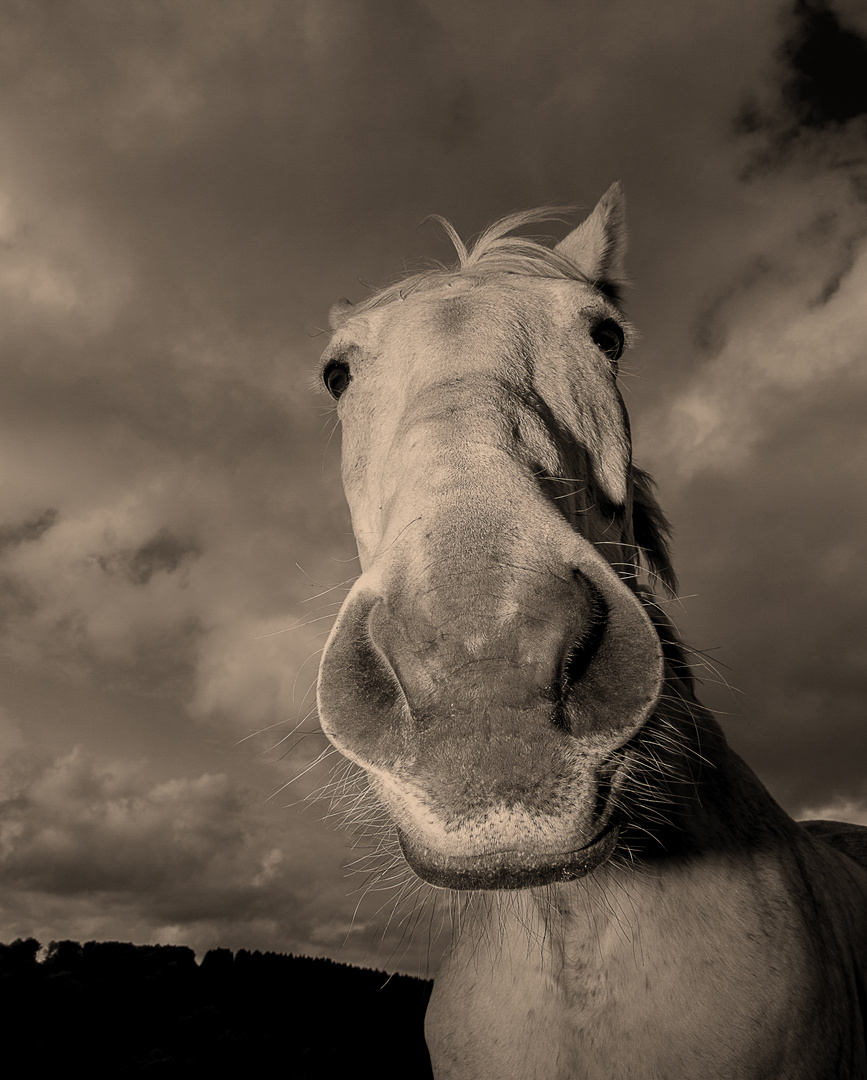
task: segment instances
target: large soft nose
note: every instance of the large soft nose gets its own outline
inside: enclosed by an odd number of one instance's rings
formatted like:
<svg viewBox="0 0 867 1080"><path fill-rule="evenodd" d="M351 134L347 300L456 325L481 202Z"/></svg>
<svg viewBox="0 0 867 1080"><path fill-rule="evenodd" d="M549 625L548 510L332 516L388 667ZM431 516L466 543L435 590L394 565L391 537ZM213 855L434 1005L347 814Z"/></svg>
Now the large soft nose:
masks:
<svg viewBox="0 0 867 1080"><path fill-rule="evenodd" d="M345 603L322 660L319 687L320 718L328 736L348 757L373 770L429 770L425 760L433 754L439 770L459 761L466 765L469 747L549 745L571 744L578 753L603 757L630 738L642 724L659 693L661 674L660 644L640 606L624 586L613 582L610 568L588 548L580 568L564 566L562 572L527 574L527 587L506 592L486 575L461 574L462 586L431 588L367 588L363 576Z"/></svg>
<svg viewBox="0 0 867 1080"><path fill-rule="evenodd" d="M432 582L421 596L399 589L373 603L366 623L370 641L393 672L411 714L419 724L435 714L446 722L457 713L508 705L511 712L536 708L553 723L569 728L563 704L575 682L588 667L603 638L608 608L599 590L579 572L565 566L557 572L523 569L508 575L499 568L488 567L475 573L452 571L445 582Z"/></svg>

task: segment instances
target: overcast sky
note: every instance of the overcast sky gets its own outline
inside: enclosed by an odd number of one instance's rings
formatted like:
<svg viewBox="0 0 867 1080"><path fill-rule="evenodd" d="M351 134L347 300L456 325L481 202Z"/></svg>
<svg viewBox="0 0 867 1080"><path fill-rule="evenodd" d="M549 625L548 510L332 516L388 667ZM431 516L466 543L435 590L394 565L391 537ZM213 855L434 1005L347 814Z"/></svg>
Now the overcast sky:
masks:
<svg viewBox="0 0 867 1080"><path fill-rule="evenodd" d="M867 820L867 578L863 572L867 526L867 16L861 1L611 0L126 0L0 3L0 593L0 939L111 939L301 952L418 972L428 948L426 933L410 942L386 892L369 895L354 923L349 841L312 806L289 805L327 781L329 765L316 766L278 794L327 745L309 717L318 655L343 588L356 572L332 409L309 389L330 304L342 294L357 300L422 257L451 258L441 233L418 223L431 212L446 215L466 238L512 209L574 202L590 207L615 178L624 182L631 233L629 312L643 339L627 360L623 382L639 463L652 471L676 531L675 561L685 598L671 609L687 640L713 658L703 698L722 712L731 740L790 813Z"/></svg>

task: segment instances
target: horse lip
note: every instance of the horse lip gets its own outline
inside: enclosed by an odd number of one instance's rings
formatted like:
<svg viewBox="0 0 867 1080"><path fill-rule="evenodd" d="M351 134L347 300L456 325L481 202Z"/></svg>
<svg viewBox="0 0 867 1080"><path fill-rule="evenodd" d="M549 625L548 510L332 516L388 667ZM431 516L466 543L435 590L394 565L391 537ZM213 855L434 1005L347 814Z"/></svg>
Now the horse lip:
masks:
<svg viewBox="0 0 867 1080"><path fill-rule="evenodd" d="M446 855L411 838L398 826L397 831L402 853L413 872L428 884L451 890L511 890L572 881L596 870L610 858L616 847L620 828L616 821L610 820L589 844L580 848L563 852L529 852L512 849L466 856Z"/></svg>

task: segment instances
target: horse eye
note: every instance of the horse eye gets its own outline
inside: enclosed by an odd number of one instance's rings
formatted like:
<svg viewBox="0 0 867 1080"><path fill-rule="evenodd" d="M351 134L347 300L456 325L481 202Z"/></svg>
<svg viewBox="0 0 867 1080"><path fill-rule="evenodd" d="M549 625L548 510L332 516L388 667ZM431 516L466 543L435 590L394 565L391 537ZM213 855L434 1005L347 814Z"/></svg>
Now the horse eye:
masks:
<svg viewBox="0 0 867 1080"><path fill-rule="evenodd" d="M592 330L591 337L594 342L612 363L616 364L624 351L624 333L620 326L612 319L605 319Z"/></svg>
<svg viewBox="0 0 867 1080"><path fill-rule="evenodd" d="M335 400L339 399L347 388L352 378L348 364L342 360L333 360L326 365L322 374L323 381L328 391Z"/></svg>

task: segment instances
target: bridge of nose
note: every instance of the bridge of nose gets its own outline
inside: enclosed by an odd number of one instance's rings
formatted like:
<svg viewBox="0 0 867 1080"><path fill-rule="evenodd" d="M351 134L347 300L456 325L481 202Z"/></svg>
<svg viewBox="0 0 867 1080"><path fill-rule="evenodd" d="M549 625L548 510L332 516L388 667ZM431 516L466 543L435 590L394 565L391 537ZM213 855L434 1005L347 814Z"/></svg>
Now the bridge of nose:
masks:
<svg viewBox="0 0 867 1080"><path fill-rule="evenodd" d="M446 416L418 406L404 432L401 482L382 508L380 554L371 564L381 599L370 612L369 633L400 681L411 709L421 702L461 697L475 708L476 698L528 707L554 695L567 650L592 615L589 599L566 556L575 549L576 533L546 497L529 467L505 448L502 415L495 420L486 406L475 406L456 435ZM466 397L456 391L452 400Z"/></svg>

